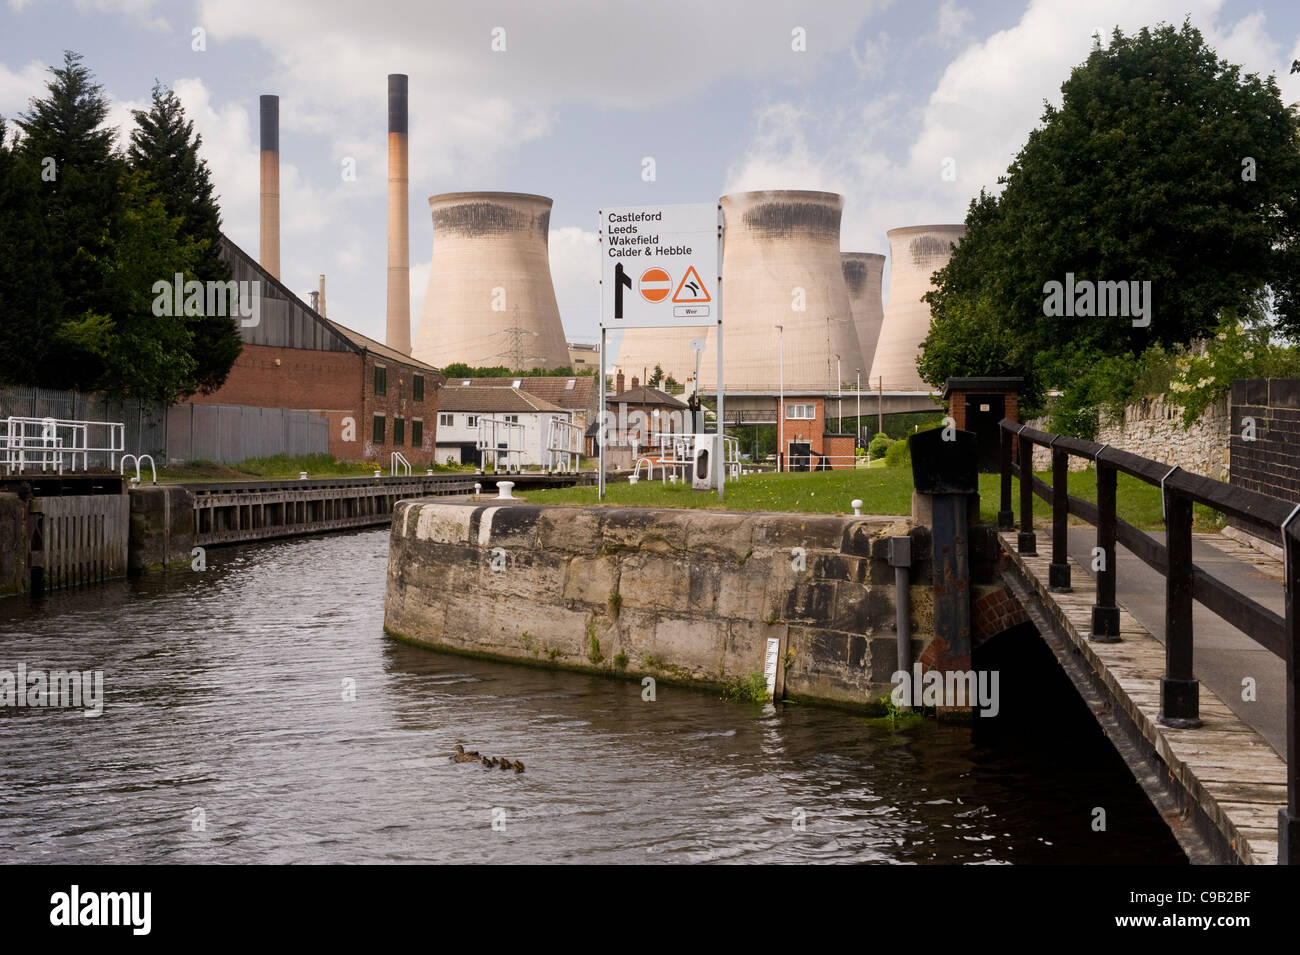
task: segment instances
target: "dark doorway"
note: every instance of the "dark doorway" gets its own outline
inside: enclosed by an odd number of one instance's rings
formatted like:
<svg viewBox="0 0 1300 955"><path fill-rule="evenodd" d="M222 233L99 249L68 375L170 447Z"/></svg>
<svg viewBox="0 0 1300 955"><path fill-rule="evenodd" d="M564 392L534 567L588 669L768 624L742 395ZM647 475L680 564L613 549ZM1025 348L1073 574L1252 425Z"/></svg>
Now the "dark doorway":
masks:
<svg viewBox="0 0 1300 955"><path fill-rule="evenodd" d="M996 472L1000 470L1000 437L998 424L1005 415L1005 395L989 395L967 394L966 399L966 430L973 432L977 435L977 467L980 472Z"/></svg>
<svg viewBox="0 0 1300 955"><path fill-rule="evenodd" d="M791 463L790 470L795 471L805 472L810 470L811 443L805 442L790 442L790 455Z"/></svg>

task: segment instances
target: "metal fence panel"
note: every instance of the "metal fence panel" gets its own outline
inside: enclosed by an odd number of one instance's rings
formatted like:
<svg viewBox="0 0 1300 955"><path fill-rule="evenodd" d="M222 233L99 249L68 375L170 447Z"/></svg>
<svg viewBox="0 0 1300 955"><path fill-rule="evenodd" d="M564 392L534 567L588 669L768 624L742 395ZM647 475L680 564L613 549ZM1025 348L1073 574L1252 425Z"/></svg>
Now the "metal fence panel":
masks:
<svg viewBox="0 0 1300 955"><path fill-rule="evenodd" d="M285 454L293 456L328 452L328 418L303 410L249 406L182 404L169 407L137 400L109 401L100 395L18 386L0 386L0 418L15 416L87 421L111 421L124 423L126 451L137 454L150 453L159 464L180 464L193 461L233 464L243 460ZM90 454L89 467L109 468L108 456Z"/></svg>

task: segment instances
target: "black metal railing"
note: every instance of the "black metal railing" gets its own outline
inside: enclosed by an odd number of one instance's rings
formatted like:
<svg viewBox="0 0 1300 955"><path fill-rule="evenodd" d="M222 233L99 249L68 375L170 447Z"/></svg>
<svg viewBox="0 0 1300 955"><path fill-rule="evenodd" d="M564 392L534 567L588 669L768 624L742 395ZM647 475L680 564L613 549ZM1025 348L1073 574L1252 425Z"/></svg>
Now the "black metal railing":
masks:
<svg viewBox="0 0 1300 955"><path fill-rule="evenodd" d="M1017 528L1012 507L1012 477L1019 479L1019 530L1016 549L1022 554L1038 553L1033 521L1034 494L1053 505L1049 591L1070 591L1070 569L1066 552L1068 516L1073 515L1096 527L1096 547L1093 551L1097 585L1089 641L1115 642L1120 640L1119 608L1116 599L1115 543L1119 542L1166 579L1165 634L1166 670L1161 680L1159 722L1177 728L1199 728L1199 685L1193 673L1194 651L1192 604L1194 599L1284 661L1286 670L1286 721L1287 805L1279 814L1279 863L1300 864L1300 669L1297 635L1300 619L1300 504L1239 488L1109 446L1043 432L1004 418L1000 423L1002 445L999 526L1006 531ZM1284 554L1285 615L1279 615L1206 572L1192 561L1193 503L1210 506L1247 528L1282 539ZM1163 544L1116 515L1117 473L1122 472L1161 489L1167 537ZM1096 470L1097 504L1067 494L1068 460L1072 455L1092 462ZM1033 448L1037 445L1051 450L1051 485L1033 474Z"/></svg>

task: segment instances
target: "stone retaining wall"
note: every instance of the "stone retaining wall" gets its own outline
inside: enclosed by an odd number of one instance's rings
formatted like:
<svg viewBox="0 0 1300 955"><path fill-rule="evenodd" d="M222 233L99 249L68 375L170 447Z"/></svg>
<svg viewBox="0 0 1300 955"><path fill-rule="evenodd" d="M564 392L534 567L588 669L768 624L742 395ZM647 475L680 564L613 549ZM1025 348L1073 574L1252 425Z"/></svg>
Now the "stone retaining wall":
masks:
<svg viewBox="0 0 1300 955"><path fill-rule="evenodd" d="M1183 428L1180 408L1156 397L1126 406L1121 421L1103 421L1095 441L1218 480L1228 480L1230 423L1226 397L1207 408L1205 414L1189 428ZM1038 446L1034 452L1034 470L1041 471L1050 470L1050 451ZM1089 465L1082 458L1070 457L1071 470L1083 470ZM1046 430L1046 419L1037 419L1029 423L1032 428Z"/></svg>
<svg viewBox="0 0 1300 955"><path fill-rule="evenodd" d="M886 560L888 536L912 535L914 560L911 594L914 659L919 659L933 635L928 532L892 518L664 509L579 508L414 501L400 501L394 512L384 625L393 636L432 647L527 662L701 684L725 684L763 672L769 637L779 640L778 696L844 703L873 704L889 691L897 660L893 572Z"/></svg>

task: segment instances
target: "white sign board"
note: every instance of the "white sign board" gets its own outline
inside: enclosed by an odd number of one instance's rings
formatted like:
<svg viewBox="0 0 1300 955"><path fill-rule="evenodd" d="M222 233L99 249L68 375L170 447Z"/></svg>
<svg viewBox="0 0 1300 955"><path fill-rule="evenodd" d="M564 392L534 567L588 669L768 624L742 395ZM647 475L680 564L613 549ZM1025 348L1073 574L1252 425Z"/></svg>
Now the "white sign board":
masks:
<svg viewBox="0 0 1300 955"><path fill-rule="evenodd" d="M719 262L720 231L718 206L713 203L606 208L599 212L599 244L601 259L601 325L606 329L633 327L685 327L717 324L720 317Z"/></svg>

